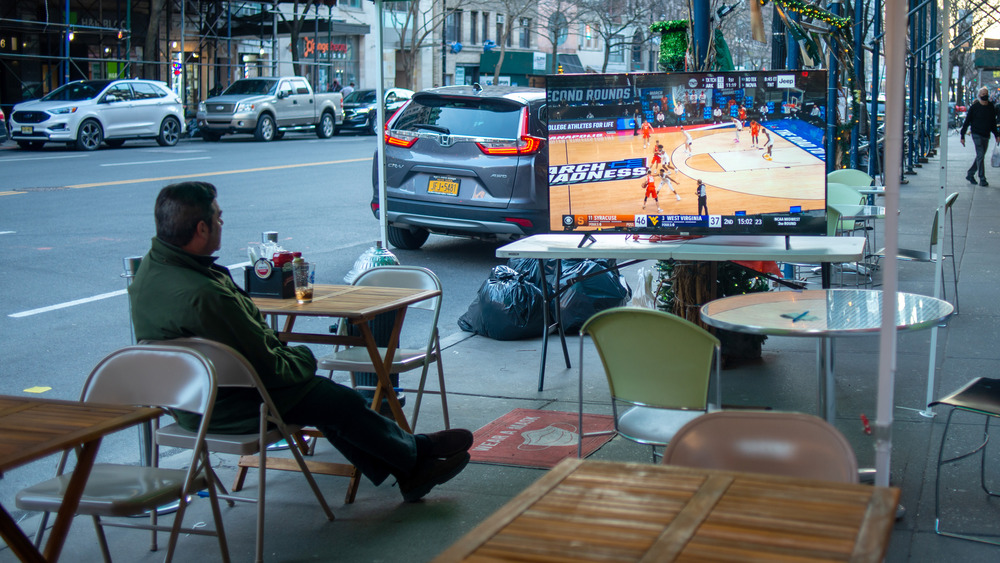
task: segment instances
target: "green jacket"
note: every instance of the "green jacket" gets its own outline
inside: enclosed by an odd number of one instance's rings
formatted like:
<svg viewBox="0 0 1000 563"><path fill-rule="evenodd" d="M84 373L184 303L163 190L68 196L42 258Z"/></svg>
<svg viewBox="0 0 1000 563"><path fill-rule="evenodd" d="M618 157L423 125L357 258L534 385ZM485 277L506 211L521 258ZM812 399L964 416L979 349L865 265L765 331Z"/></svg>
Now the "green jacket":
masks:
<svg viewBox="0 0 1000 563"><path fill-rule="evenodd" d="M238 351L253 365L279 410L284 413L300 401L316 383L316 360L311 350L305 346L289 346L281 343L249 296L235 284L228 270L215 264L215 258L193 255L153 237L151 250L144 258L128 290L136 340L166 340L183 337L201 337L226 344ZM210 426L211 431L229 433L246 433L258 430L260 398L256 391L249 389L219 389ZM179 411L176 415L181 426L196 430L199 416Z"/></svg>

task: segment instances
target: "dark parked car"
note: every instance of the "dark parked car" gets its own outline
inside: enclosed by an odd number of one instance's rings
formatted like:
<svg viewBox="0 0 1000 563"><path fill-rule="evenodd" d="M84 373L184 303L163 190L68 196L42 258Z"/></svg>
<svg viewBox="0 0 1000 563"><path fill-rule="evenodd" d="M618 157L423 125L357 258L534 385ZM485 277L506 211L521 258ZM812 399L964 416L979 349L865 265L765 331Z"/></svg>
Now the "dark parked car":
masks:
<svg viewBox="0 0 1000 563"><path fill-rule="evenodd" d="M337 127L337 131L353 130L374 135L377 127L376 100L376 90L372 89L353 90L344 98L343 103L344 116L343 123ZM414 91L401 88L390 88L385 90L386 114L386 120L407 101L413 96Z"/></svg>
<svg viewBox="0 0 1000 563"><path fill-rule="evenodd" d="M481 88L477 85L440 87L419 92L389 121L386 142L388 240L393 246L403 249L418 249L432 233L487 239L513 239L545 231L549 229L548 208L547 152L542 149L545 142L545 90L536 88L499 86ZM373 166L374 190L372 210L378 217L377 157Z"/></svg>

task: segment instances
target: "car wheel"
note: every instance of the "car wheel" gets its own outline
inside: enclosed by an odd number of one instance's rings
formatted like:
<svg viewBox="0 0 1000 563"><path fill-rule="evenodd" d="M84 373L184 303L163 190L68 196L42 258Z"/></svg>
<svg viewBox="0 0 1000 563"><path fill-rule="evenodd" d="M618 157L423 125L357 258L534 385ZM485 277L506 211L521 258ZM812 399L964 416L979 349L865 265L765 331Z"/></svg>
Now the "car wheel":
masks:
<svg viewBox="0 0 1000 563"><path fill-rule="evenodd" d="M167 146L174 146L178 143L180 136L180 123L175 117L166 117L161 123L158 135L156 139L158 145L166 147Z"/></svg>
<svg viewBox="0 0 1000 563"><path fill-rule="evenodd" d="M202 139L207 142L219 142L221 135L205 131L202 131L201 134Z"/></svg>
<svg viewBox="0 0 1000 563"><path fill-rule="evenodd" d="M273 140L276 132L274 120L270 115L264 113L259 119L254 134L255 140L262 142L269 142Z"/></svg>
<svg viewBox="0 0 1000 563"><path fill-rule="evenodd" d="M429 236L429 232L425 229L419 228L412 229L406 228L401 228L390 225L387 228L387 236L388 240L394 247L405 250L414 250L418 249L425 243Z"/></svg>
<svg viewBox="0 0 1000 563"><path fill-rule="evenodd" d="M24 150L40 150L44 146L44 142L38 141L16 141L19 147Z"/></svg>
<svg viewBox="0 0 1000 563"><path fill-rule="evenodd" d="M377 119L377 115L372 115L369 120L367 128L367 133L371 135L376 135ZM372 114L376 113L373 110Z"/></svg>
<svg viewBox="0 0 1000 563"><path fill-rule="evenodd" d="M124 145L125 141L124 139L107 139L104 141L109 147L116 148L120 147Z"/></svg>
<svg viewBox="0 0 1000 563"><path fill-rule="evenodd" d="M87 119L79 126L76 144L77 150L90 151L98 150L103 141L103 131L101 126L95 119Z"/></svg>
<svg viewBox="0 0 1000 563"><path fill-rule="evenodd" d="M319 122L316 126L316 133L318 138L325 139L334 135L336 130L334 116L329 112L324 112Z"/></svg>

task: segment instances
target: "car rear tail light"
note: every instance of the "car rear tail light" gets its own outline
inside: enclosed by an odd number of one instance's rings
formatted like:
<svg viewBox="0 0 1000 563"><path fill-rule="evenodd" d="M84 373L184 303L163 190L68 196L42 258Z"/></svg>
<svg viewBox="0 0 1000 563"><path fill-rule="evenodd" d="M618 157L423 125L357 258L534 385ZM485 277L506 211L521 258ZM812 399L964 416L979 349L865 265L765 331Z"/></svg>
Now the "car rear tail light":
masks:
<svg viewBox="0 0 1000 563"><path fill-rule="evenodd" d="M411 148L418 138L418 134L416 132L400 130L388 130L387 128L385 135L385 144L395 146L406 148Z"/></svg>
<svg viewBox="0 0 1000 563"><path fill-rule="evenodd" d="M516 140L488 140L478 141L476 144L484 154L502 156L517 156L534 154L540 149L545 139L528 135L528 115L527 108L522 108L521 113L522 117L519 133L519 138Z"/></svg>
<svg viewBox="0 0 1000 563"><path fill-rule="evenodd" d="M512 217L508 217L504 219L506 222L510 222L518 225L524 228L532 228L533 224L530 220L522 218Z"/></svg>

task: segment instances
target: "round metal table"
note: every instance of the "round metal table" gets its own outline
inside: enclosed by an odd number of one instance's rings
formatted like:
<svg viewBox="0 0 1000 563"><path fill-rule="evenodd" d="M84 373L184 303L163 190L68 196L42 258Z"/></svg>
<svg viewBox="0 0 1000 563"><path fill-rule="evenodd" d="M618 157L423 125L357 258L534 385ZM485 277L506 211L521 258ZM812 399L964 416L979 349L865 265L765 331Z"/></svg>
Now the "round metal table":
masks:
<svg viewBox="0 0 1000 563"><path fill-rule="evenodd" d="M712 301L702 306L700 313L702 320L710 326L743 333L782 336L819 337L817 357L819 383L818 402L821 415L830 423L834 422L836 411L835 406L833 357L833 337L876 335L881 328L882 290L842 289L763 292L731 296ZM896 326L898 330L922 330L938 325L953 313L953 306L946 301L932 297L900 292L897 296Z"/></svg>

